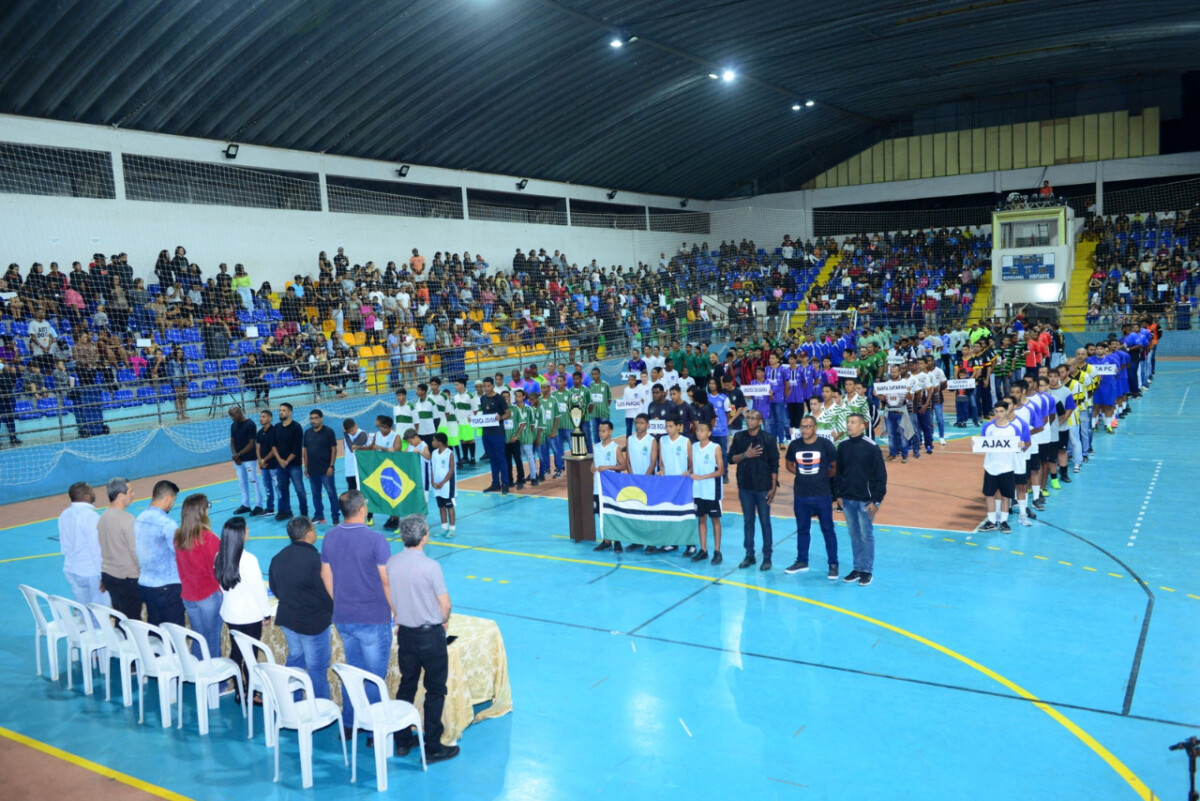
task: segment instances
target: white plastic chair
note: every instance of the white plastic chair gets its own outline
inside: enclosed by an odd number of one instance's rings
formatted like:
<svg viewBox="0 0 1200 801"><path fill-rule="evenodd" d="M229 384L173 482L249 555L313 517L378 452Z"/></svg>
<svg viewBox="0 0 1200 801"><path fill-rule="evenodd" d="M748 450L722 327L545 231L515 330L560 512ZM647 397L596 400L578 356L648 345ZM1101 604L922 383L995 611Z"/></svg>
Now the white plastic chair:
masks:
<svg viewBox="0 0 1200 801"><path fill-rule="evenodd" d="M117 625L117 621L126 621L126 616L118 610L96 603L89 603L88 607L94 615L99 625L99 630L105 640L107 647L107 660L104 666L106 701L111 701L111 661L116 658L119 663L123 705L127 707L131 706L133 701L131 686L131 665L140 658L136 645Z"/></svg>
<svg viewBox="0 0 1200 801"><path fill-rule="evenodd" d="M274 729L275 771L274 782L280 782L279 735L282 728L296 729L298 733L303 789L312 787L312 733L335 723L342 746L344 763L348 765L345 737L341 712L338 706L330 700L316 698L310 677L300 669L265 663L257 663L250 666L251 671L258 671L274 711L271 722ZM301 691L305 697L298 701L293 696L294 691Z"/></svg>
<svg viewBox="0 0 1200 801"><path fill-rule="evenodd" d="M162 628L171 638L182 669L182 682L193 683L195 687L197 705L199 735L208 734L208 709L219 707L219 684L233 678L240 694L242 690L241 670L233 660L225 657L210 655L206 641L199 633L173 623L163 623ZM198 660L190 650L190 640L198 643L201 656ZM181 696L178 729L183 727L183 705Z"/></svg>
<svg viewBox="0 0 1200 801"><path fill-rule="evenodd" d="M160 709L163 728L170 728L172 721L171 706L178 697L182 708L181 683L182 669L170 637L159 628L139 620L125 619L118 624L133 642L138 653L139 707L139 723L144 723L144 699L146 679L151 678L157 679Z"/></svg>
<svg viewBox="0 0 1200 801"><path fill-rule="evenodd" d="M103 671L107 672L108 661L107 642L90 610L85 605L71 599L56 595L49 595L49 601L63 629L68 643L66 672L68 681L68 689L73 689L73 666L75 652L79 654L85 694L90 695L94 693L93 670L93 659L98 660Z"/></svg>
<svg viewBox="0 0 1200 801"><path fill-rule="evenodd" d="M339 662L332 667L341 680L344 692L351 702L355 713L353 729L351 733L351 782L356 782L357 752L357 734L361 729L373 734L377 779L377 789L381 792L387 791L387 758L393 754L393 735L416 725L423 770L427 770L422 726L419 713L411 703L388 698L388 689L384 680L368 671ZM382 700L374 703L369 701L366 691L367 684L375 685Z"/></svg>
<svg viewBox="0 0 1200 801"><path fill-rule="evenodd" d="M242 632L230 629L230 635L235 645L239 650L247 666L249 678L246 691L243 695L243 708L248 720L248 739L253 739L254 717L252 702L253 693L257 691L263 696L263 716L267 747L273 746L273 729L270 722L273 710L262 684L261 674L251 669L259 660L259 654L263 656L267 664L277 664L273 653L265 643Z"/></svg>
<svg viewBox="0 0 1200 801"><path fill-rule="evenodd" d="M49 594L27 585L21 583L18 587L29 606L35 620L35 652L38 676L42 676L41 639L46 638L50 677L53 681L59 679L57 648L59 640L66 638L66 632L50 604ZM51 612L48 620L42 602Z"/></svg>

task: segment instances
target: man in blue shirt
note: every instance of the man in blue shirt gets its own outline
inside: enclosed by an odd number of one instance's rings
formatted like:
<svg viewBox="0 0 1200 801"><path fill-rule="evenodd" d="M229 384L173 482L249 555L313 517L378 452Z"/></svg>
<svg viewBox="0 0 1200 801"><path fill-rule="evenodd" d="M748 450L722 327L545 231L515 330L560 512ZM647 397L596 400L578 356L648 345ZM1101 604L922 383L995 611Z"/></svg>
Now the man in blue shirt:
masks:
<svg viewBox="0 0 1200 801"><path fill-rule="evenodd" d="M156 626L166 622L184 626L184 608L181 595L181 583L175 559L174 536L179 525L168 516L179 492L178 486L169 480L159 480L154 487L150 506L136 517L134 524L134 530L139 569L138 581L140 598L146 605L148 622Z"/></svg>

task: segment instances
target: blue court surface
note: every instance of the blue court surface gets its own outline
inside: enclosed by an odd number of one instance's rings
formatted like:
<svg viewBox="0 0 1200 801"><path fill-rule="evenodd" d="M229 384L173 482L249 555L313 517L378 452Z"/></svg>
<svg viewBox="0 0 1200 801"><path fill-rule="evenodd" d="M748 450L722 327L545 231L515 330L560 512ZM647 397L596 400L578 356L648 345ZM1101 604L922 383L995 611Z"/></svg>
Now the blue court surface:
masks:
<svg viewBox="0 0 1200 801"><path fill-rule="evenodd" d="M876 581L868 589L825 579L821 538L815 536L812 572L786 576L793 555L795 520L777 517L774 571L739 570L741 518L725 518L724 566L694 565L677 556L597 554L566 539L566 502L551 498L460 493L458 536L428 548L442 563L456 611L497 619L506 641L515 712L474 725L463 734L461 757L421 773L417 755L389 761L391 793L417 799L749 798L1084 799L1184 798L1187 759L1166 747L1200 730L1200 695L1195 662L1200 632L1200 546L1189 501L1200 466L1188 396L1200 402L1200 363L1161 364L1152 389L1113 435L1097 435L1094 455L1073 483L1053 495L1040 522L1005 537L921 528L921 519L877 530ZM0 726L188 798L362 798L376 796L373 759L361 751L358 784L351 786L333 728L315 737L315 787L301 791L295 735L284 734L284 781L273 785L271 754L259 736L247 742L243 718L226 698L206 738L196 735L194 695L188 690L184 730L162 729L151 687L145 726L122 705L34 676L33 625L15 584L66 593L53 520L5 530L0 545L1 596ZM282 524L255 519L253 548L264 567L286 540ZM217 527L238 503L233 481L206 488ZM927 494L935 503L960 504L979 500ZM849 543L839 522L843 566L849 564Z"/></svg>

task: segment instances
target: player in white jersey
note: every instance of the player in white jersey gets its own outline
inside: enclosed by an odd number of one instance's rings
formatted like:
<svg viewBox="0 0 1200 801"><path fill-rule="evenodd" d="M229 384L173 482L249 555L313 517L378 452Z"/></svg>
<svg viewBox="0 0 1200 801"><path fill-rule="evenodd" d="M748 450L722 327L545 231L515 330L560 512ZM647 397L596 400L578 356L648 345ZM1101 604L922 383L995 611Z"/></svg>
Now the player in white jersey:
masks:
<svg viewBox="0 0 1200 801"><path fill-rule="evenodd" d="M627 401L636 401L638 405L625 408L625 435L627 439L631 436L634 428L634 422L638 414L643 413L649 398L649 385L639 384L637 374L630 373L627 378L627 385L620 400Z"/></svg>
<svg viewBox="0 0 1200 801"><path fill-rule="evenodd" d="M659 462L664 476L689 476L691 471L691 442L683 433L683 422L678 412L671 412L666 415L665 423L667 434L659 440ZM646 553L664 553L678 550L676 545L646 547Z"/></svg>
<svg viewBox="0 0 1200 801"><path fill-rule="evenodd" d="M416 428L409 428L404 432L403 437L409 451L422 457L423 491L427 497L431 486L430 462L431 449L426 445L422 436L418 434Z"/></svg>
<svg viewBox="0 0 1200 801"><path fill-rule="evenodd" d="M1015 494L1015 479L1018 468L1024 461L1021 454L1014 452L989 452L984 455L984 470L983 491L988 519L977 529L982 532L999 531L1003 533L1012 533L1007 521L1009 505ZM1001 399L994 407L994 417L982 429L981 436L985 441L1014 438L1023 445L1023 423L1013 420L1011 415L1012 403L1006 399Z"/></svg>
<svg viewBox="0 0 1200 801"><path fill-rule="evenodd" d="M459 454L462 458L456 460L456 466L460 463L464 466L472 466L475 462L475 429L469 424L472 414L478 412L477 397L468 393L465 379L460 378L455 381L456 392L450 399L454 418L457 423L460 441L459 446Z"/></svg>
<svg viewBox="0 0 1200 801"><path fill-rule="evenodd" d="M714 543L713 565L722 563L721 548L722 526L721 522L723 490L722 478L725 472L722 448L711 439L711 427L707 421L698 420L695 425L697 440L692 447L692 470L694 502L698 524L700 546L697 552L694 546L688 546L683 556L691 556L692 562L702 562L709 557L706 547L707 532L706 518L712 520Z"/></svg>
<svg viewBox="0 0 1200 801"><path fill-rule="evenodd" d="M648 433L649 417L644 411L634 418L634 434L626 438L625 449L625 462L627 471L632 474L639 475L657 475L658 449L658 438ZM627 546L626 550L632 551L642 548L641 544L635 543Z"/></svg>
<svg viewBox="0 0 1200 801"><path fill-rule="evenodd" d="M600 514L601 492L601 480L600 473L607 471L625 472L624 455L619 445L612 437L613 427L611 421L601 420L598 425L600 441L594 445L592 470L593 478L594 514ZM619 554L623 550L622 543L605 539L593 549L596 551L613 550Z"/></svg>
<svg viewBox="0 0 1200 801"><path fill-rule="evenodd" d="M372 436L370 444L363 449L379 451L392 452L400 450L401 441L396 432L393 418L385 415L379 415L376 419L377 433ZM393 530L398 527L399 519L395 516L391 516L382 527L386 530ZM397 390L398 397L404 390Z"/></svg>
<svg viewBox="0 0 1200 801"><path fill-rule="evenodd" d="M1020 422L1024 429L1028 431L1030 445L1025 449L1023 461L1017 465L1015 472L1015 494L1019 516L1019 523L1024 526L1031 526L1030 520L1036 519L1036 515L1028 511L1029 491L1033 472L1040 469L1037 441L1045 422L1042 417L1040 407L1031 402L1026 396L1028 382L1023 379L1017 379L1010 385L1009 392L1013 405L1011 412L1014 420Z"/></svg>
<svg viewBox="0 0 1200 801"><path fill-rule="evenodd" d="M454 537L456 532L455 500L456 492L456 461L454 451L449 446L449 437L443 432L435 432L434 437L434 447L429 456L431 485L441 520L441 527L443 535L450 538Z"/></svg>

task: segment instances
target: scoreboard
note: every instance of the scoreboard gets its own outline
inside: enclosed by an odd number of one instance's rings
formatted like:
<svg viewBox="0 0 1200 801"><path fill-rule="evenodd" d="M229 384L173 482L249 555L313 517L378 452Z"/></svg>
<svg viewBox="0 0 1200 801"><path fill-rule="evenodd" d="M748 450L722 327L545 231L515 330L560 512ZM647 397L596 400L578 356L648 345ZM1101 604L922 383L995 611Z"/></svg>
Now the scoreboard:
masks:
<svg viewBox="0 0 1200 801"><path fill-rule="evenodd" d="M1001 257L1001 280L1006 281L1046 281L1054 279L1055 267L1055 256L1053 252L1041 254L1011 255L1005 255Z"/></svg>

